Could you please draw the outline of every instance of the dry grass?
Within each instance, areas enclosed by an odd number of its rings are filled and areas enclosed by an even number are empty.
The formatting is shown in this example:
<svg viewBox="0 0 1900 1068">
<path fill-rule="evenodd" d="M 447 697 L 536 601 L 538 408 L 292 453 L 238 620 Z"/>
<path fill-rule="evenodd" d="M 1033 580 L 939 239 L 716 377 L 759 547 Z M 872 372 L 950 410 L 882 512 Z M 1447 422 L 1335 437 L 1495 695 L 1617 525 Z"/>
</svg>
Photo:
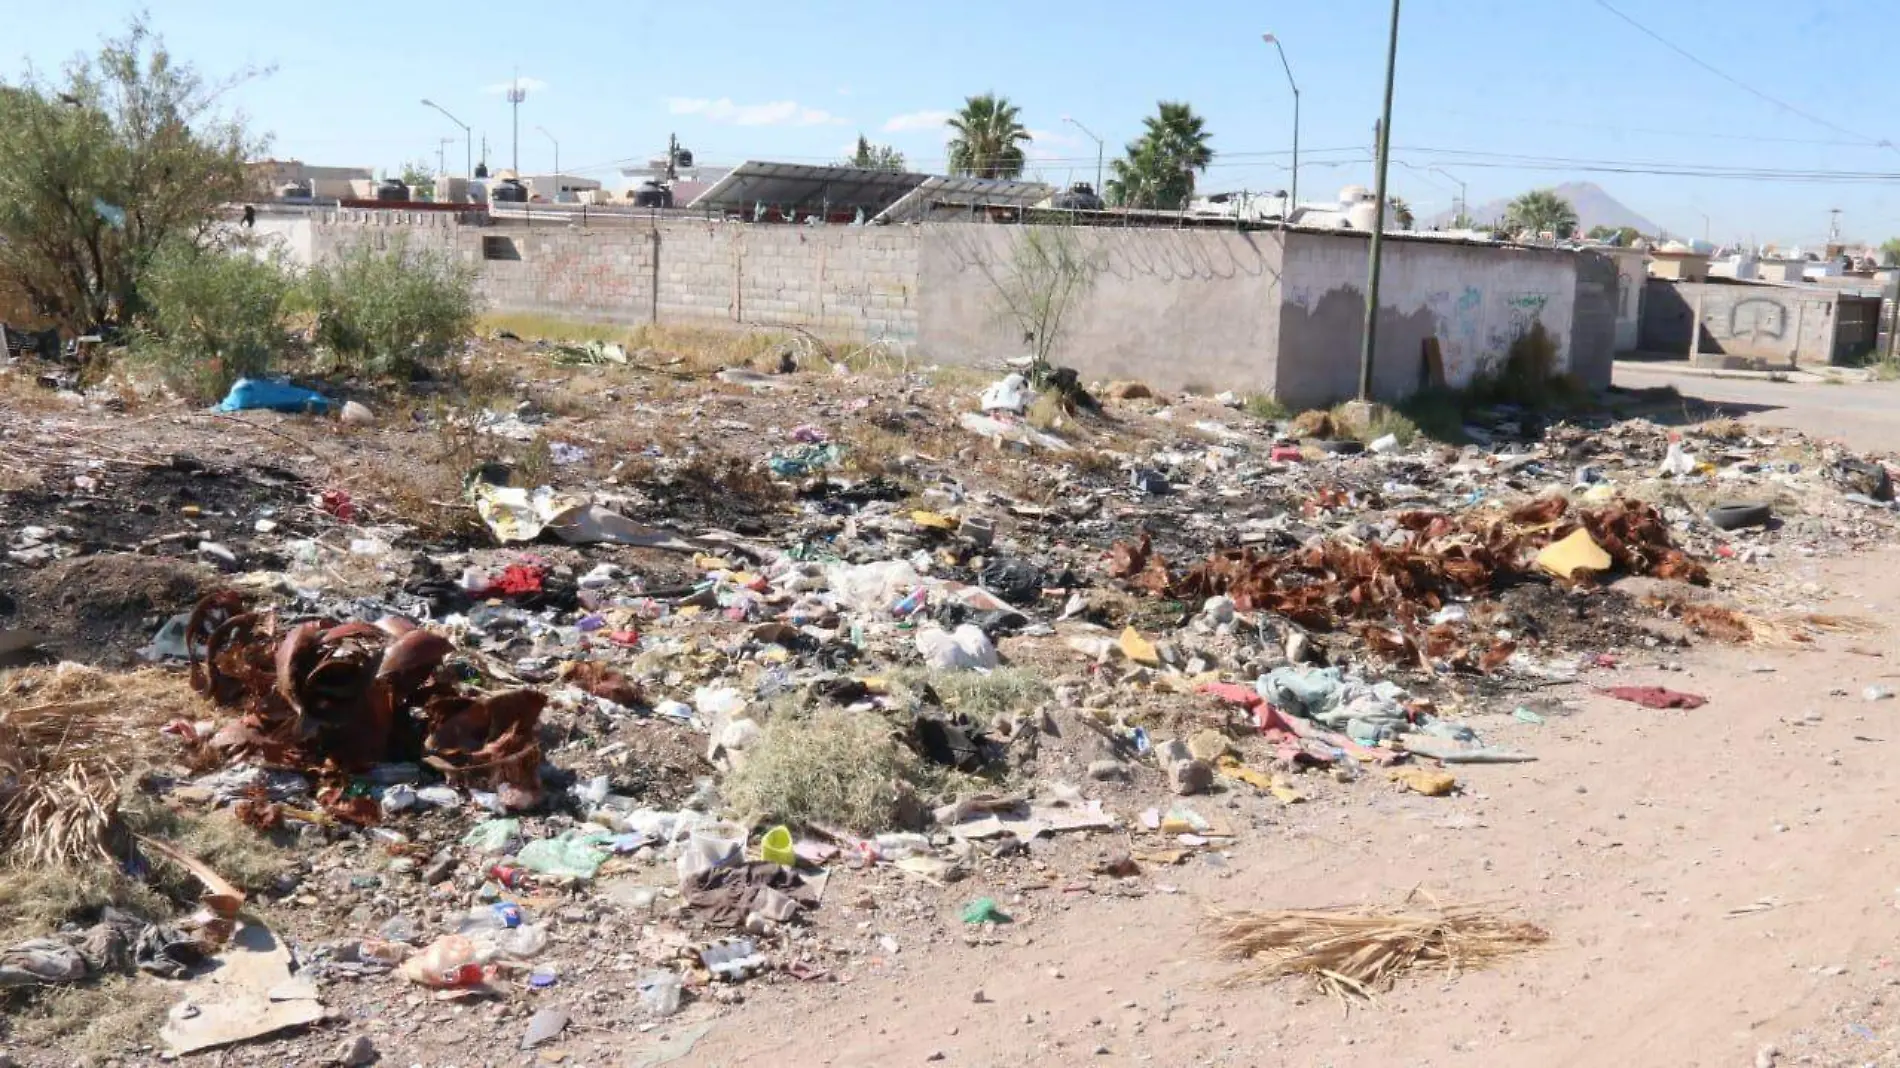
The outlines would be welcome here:
<svg viewBox="0 0 1900 1068">
<path fill-rule="evenodd" d="M 64 922 L 95 916 L 102 907 L 111 905 L 141 916 L 156 917 L 168 915 L 174 908 L 165 895 L 146 883 L 127 876 L 109 861 L 78 864 L 17 868 L 0 870 L 0 944 L 11 944 L 24 939 L 44 936 Z"/>
<path fill-rule="evenodd" d="M 203 707 L 182 676 L 153 670 L 117 676 L 70 664 L 54 668 L 23 669 L 0 675 L 0 859 L 19 867 L 53 866 L 112 858 L 111 840 L 118 827 L 119 798 L 124 784 L 146 760 L 161 725 L 175 717 L 191 717 Z"/>
<path fill-rule="evenodd" d="M 1008 714 L 1024 711 L 1049 698 L 1052 692 L 1042 672 L 1021 668 L 1001 668 L 986 673 L 970 671 L 942 671 L 923 668 L 907 668 L 894 673 L 893 682 L 915 692 L 927 686 L 937 694 L 949 711 L 962 713 L 980 725 L 987 725 Z"/>
<path fill-rule="evenodd" d="M 19 1009 L 9 1011 L 21 1043 L 43 1049 L 57 1040 L 62 1052 L 78 1058 L 77 1063 L 102 1063 L 132 1056 L 139 1048 L 151 1046 L 167 1012 L 180 996 L 183 984 L 170 984 L 142 975 L 129 976 L 107 975 L 95 982 L 39 988 L 21 999 Z"/>
<path fill-rule="evenodd" d="M 1323 993 L 1340 998 L 1373 998 L 1377 990 L 1390 988 L 1400 974 L 1419 967 L 1440 967 L 1451 973 L 1483 968 L 1549 940 L 1547 931 L 1484 906 L 1460 905 L 1412 908 L 1409 897 L 1406 908 L 1337 907 L 1305 910 L 1253 910 L 1213 913 L 1208 923 L 1222 953 L 1250 964 L 1225 982 L 1230 986 L 1291 976 L 1309 977 Z"/>
<path fill-rule="evenodd" d="M 1037 395 L 1026 412 L 1025 419 L 1031 426 L 1039 430 L 1048 431 L 1056 430 L 1064 426 L 1069 416 L 1063 396 L 1053 391 L 1045 391 Z"/>
<path fill-rule="evenodd" d="M 724 780 L 721 790 L 729 805 L 748 820 L 775 821 L 804 826 L 837 827 L 864 834 L 897 827 L 917 794 L 933 789 L 939 776 L 898 740 L 891 723 L 876 713 L 827 708 L 806 715 L 782 714 L 769 719 L 758 742 L 747 751 L 744 763 Z"/>
</svg>

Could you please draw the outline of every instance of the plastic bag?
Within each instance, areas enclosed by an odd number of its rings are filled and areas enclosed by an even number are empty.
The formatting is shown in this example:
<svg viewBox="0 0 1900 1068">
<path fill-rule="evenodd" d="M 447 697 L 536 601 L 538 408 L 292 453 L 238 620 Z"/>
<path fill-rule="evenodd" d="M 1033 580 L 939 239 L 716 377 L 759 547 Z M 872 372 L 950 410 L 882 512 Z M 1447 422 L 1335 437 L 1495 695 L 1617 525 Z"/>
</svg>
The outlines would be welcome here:
<svg viewBox="0 0 1900 1068">
<path fill-rule="evenodd" d="M 969 624 L 960 625 L 951 633 L 933 624 L 920 629 L 915 639 L 917 648 L 929 666 L 941 670 L 994 669 L 999 663 L 994 645 L 979 627 Z"/>
<path fill-rule="evenodd" d="M 482 985 L 486 978 L 475 941 L 461 935 L 446 935 L 435 940 L 420 953 L 409 957 L 401 966 L 401 972 L 409 981 L 432 988 L 447 989 Z"/>
<path fill-rule="evenodd" d="M 291 385 L 287 382 L 241 378 L 234 383 L 224 399 L 217 405 L 217 410 L 227 412 L 260 409 L 294 413 L 309 412 L 326 413 L 336 404 L 333 400 L 315 391 Z"/>
<path fill-rule="evenodd" d="M 837 565 L 826 569 L 826 577 L 833 594 L 847 606 L 858 612 L 875 613 L 907 595 L 925 580 L 906 560 L 893 560 L 856 565 Z"/>
<path fill-rule="evenodd" d="M 537 840 L 522 847 L 516 855 L 516 861 L 522 866 L 543 875 L 592 880 L 612 853 L 604 846 L 613 836 L 605 831 L 571 831 L 557 837 Z"/>
<path fill-rule="evenodd" d="M 989 386 L 981 394 L 980 405 L 981 411 L 1007 411 L 1022 413 L 1026 410 L 1033 395 L 1027 388 L 1027 379 L 1021 373 L 1012 373 Z"/>
</svg>

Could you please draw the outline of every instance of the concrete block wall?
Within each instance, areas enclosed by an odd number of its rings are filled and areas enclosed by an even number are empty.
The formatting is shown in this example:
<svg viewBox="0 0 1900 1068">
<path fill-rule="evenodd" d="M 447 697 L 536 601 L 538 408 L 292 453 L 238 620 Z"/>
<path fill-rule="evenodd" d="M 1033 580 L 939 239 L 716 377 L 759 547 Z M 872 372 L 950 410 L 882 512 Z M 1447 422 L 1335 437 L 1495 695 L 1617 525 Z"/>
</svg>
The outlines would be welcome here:
<svg viewBox="0 0 1900 1068">
<path fill-rule="evenodd" d="M 1072 241 L 1071 254 L 1091 267 L 1089 277 L 1062 326 L 1053 360 L 1077 369 L 1085 379 L 1136 378 L 1158 388 L 1200 387 L 1271 393 L 1276 380 L 1281 238 L 1276 232 L 1098 228 L 1028 228 L 945 223 L 922 226 L 917 285 L 920 294 L 919 349 L 928 358 L 954 362 L 991 361 L 1028 354 L 1021 325 L 1009 312 L 1010 297 L 1023 289 L 1015 277 L 1016 256 L 1031 233 L 1041 229 L 1049 240 Z"/>
<path fill-rule="evenodd" d="M 314 220 L 308 246 L 317 259 L 364 240 L 385 247 L 400 234 L 450 252 L 481 269 L 481 290 L 496 310 L 621 322 L 797 326 L 840 341 L 887 340 L 930 359 L 961 363 L 1025 355 L 1023 327 L 1008 311 L 1015 256 L 1034 228 L 948 223 L 903 227 L 801 227 L 689 221 L 537 226 L 478 224 L 438 213 L 336 212 Z M 1058 229 L 1091 271 L 1063 326 L 1054 358 L 1092 379 L 1140 378 L 1157 387 L 1270 392 L 1294 406 L 1329 404 L 1356 392 L 1367 249 L 1364 234 L 1107 227 Z M 1533 322 L 1541 322 L 1558 346 L 1558 369 L 1606 374 L 1617 309 L 1613 272 L 1580 267 L 1577 253 L 1395 239 L 1387 244 L 1374 390 L 1383 398 L 1399 398 L 1418 388 L 1424 339 L 1437 338 L 1449 383 L 1459 385 L 1498 360 Z"/>
<path fill-rule="evenodd" d="M 887 339 L 905 348 L 914 345 L 917 333 L 917 232 L 914 228 L 760 227 L 704 222 L 670 222 L 657 225 L 467 225 L 451 216 L 366 211 L 337 213 L 314 222 L 310 256 L 319 260 L 360 242 L 386 248 L 396 234 L 450 252 L 481 269 L 480 289 L 493 310 L 636 324 L 652 322 L 798 326 L 834 339 L 860 341 Z"/>
<path fill-rule="evenodd" d="M 1505 360 L 1512 342 L 1539 322 L 1557 345 L 1556 371 L 1572 371 L 1573 319 L 1577 294 L 1577 255 L 1568 251 L 1460 244 L 1427 240 L 1398 240 L 1385 243 L 1373 380 L 1375 397 L 1387 400 L 1404 398 L 1422 385 L 1425 340 L 1437 338 L 1447 384 L 1460 388 L 1476 374 Z M 1326 405 L 1356 394 L 1363 332 L 1368 236 L 1290 231 L 1284 259 L 1285 296 L 1279 319 L 1277 397 L 1292 407 Z"/>
</svg>

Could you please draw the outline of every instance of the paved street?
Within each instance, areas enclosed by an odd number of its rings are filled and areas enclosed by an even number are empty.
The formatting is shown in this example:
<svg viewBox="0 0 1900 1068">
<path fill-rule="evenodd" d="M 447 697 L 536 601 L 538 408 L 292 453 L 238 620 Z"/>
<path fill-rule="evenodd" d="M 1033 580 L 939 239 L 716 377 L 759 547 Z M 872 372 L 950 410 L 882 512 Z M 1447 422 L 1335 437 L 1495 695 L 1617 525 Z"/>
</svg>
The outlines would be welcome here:
<svg viewBox="0 0 1900 1068">
<path fill-rule="evenodd" d="M 1822 437 L 1842 439 L 1856 449 L 1900 450 L 1900 382 L 1877 382 L 1861 384 L 1799 384 L 1756 379 L 1717 378 L 1678 373 L 1662 368 L 1635 368 L 1619 363 L 1615 372 L 1615 386 L 1637 390 L 1673 385 L 1686 397 L 1726 408 L 1732 405 L 1737 416 L 1769 426 L 1789 427 Z"/>
</svg>

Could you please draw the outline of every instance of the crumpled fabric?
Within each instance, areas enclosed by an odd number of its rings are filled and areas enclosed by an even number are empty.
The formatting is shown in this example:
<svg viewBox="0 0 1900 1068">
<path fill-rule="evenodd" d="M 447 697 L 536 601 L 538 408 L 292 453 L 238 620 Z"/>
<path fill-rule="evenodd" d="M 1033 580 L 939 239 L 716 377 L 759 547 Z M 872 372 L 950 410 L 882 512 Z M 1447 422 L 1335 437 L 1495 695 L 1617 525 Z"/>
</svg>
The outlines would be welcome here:
<svg viewBox="0 0 1900 1068">
<path fill-rule="evenodd" d="M 755 862 L 708 869 L 694 874 L 681 887 L 684 900 L 710 923 L 721 926 L 742 927 L 749 913 L 757 912 L 782 921 L 802 910 L 816 908 L 819 902 L 815 890 L 797 873 L 778 864 Z"/>
<path fill-rule="evenodd" d="M 189 968 L 205 960 L 204 949 L 193 936 L 174 926 L 149 923 L 109 906 L 102 910 L 100 921 L 88 928 L 64 931 L 55 936 L 31 939 L 0 950 L 0 989 L 16 986 L 76 982 L 98 974 L 138 970 L 169 979 L 184 978 Z"/>
<path fill-rule="evenodd" d="M 1618 686 L 1598 689 L 1603 694 L 1654 709 L 1695 709 L 1707 703 L 1707 698 L 1700 695 L 1677 691 L 1658 686 Z"/>
<path fill-rule="evenodd" d="M 1340 669 L 1295 666 L 1276 669 L 1255 682 L 1259 695 L 1284 712 L 1315 721 L 1331 729 L 1344 731 L 1353 741 L 1369 746 L 1407 731 L 1409 725 L 1401 702 L 1407 692 L 1387 680 L 1372 684 L 1356 678 L 1343 677 Z"/>
</svg>

